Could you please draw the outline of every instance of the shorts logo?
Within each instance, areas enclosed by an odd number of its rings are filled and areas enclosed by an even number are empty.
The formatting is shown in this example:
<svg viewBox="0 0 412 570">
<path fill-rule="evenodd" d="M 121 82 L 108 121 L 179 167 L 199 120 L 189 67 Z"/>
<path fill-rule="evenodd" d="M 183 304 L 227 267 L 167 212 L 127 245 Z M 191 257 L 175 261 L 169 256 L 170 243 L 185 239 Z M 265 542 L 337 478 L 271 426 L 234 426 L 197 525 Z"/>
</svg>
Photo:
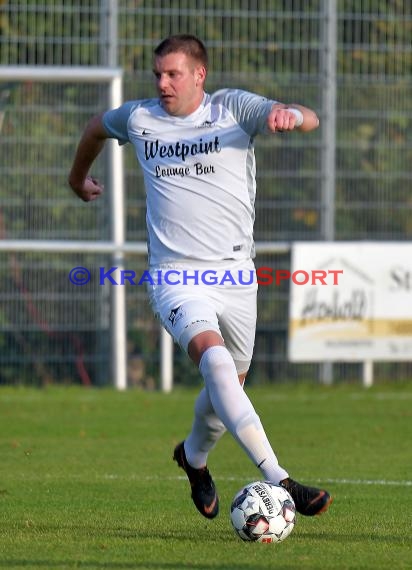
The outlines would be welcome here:
<svg viewBox="0 0 412 570">
<path fill-rule="evenodd" d="M 173 327 L 175 325 L 184 315 L 184 313 L 180 305 L 176 308 L 172 309 L 169 315 L 168 319 Z"/>
<path fill-rule="evenodd" d="M 188 323 L 185 327 L 185 329 L 188 329 L 190 326 L 195 325 L 198 323 L 208 323 L 209 321 L 205 319 L 198 319 Z"/>
</svg>

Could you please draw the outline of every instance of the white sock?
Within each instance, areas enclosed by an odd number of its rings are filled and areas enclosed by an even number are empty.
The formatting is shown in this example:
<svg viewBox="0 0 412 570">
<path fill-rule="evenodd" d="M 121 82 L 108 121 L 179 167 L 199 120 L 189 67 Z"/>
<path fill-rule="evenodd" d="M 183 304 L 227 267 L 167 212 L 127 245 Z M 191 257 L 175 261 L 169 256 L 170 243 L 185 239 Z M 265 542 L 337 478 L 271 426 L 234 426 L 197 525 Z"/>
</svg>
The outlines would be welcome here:
<svg viewBox="0 0 412 570">
<path fill-rule="evenodd" d="M 262 425 L 248 397 L 240 385 L 235 365 L 231 356 L 227 349 L 222 346 L 213 346 L 205 351 L 198 366 L 204 380 L 211 402 L 216 414 L 228 430 L 243 448 L 254 463 L 260 470 L 265 480 L 271 481 L 277 484 L 288 476 L 287 472 L 280 466 L 265 433 Z"/>
<path fill-rule="evenodd" d="M 209 451 L 214 447 L 216 443 L 225 432 L 226 428 L 215 413 L 206 388 L 203 388 L 198 397 L 195 404 L 195 415 L 191 432 L 185 441 L 184 446 L 187 460 L 191 466 L 198 469 L 206 465 Z"/>
</svg>

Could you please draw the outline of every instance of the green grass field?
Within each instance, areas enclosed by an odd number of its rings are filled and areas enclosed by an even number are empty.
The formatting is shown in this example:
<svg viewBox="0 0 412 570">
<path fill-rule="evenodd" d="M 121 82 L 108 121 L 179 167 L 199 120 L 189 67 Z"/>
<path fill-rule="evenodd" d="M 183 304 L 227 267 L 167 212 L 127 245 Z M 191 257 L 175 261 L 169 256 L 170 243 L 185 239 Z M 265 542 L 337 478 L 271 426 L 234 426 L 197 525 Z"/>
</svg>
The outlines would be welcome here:
<svg viewBox="0 0 412 570">
<path fill-rule="evenodd" d="M 284 543 L 272 545 L 240 542 L 232 530 L 228 514 L 231 499 L 244 483 L 258 479 L 260 475 L 228 434 L 210 456 L 209 465 L 221 496 L 221 514 L 212 522 L 201 517 L 192 505 L 187 481 L 171 459 L 173 446 L 185 436 L 191 423 L 192 407 L 197 391 L 176 389 L 171 395 L 136 391 L 121 393 L 107 389 L 53 388 L 42 390 L 4 388 L 0 390 L 0 568 L 16 568 L 60 570 L 65 568 L 163 570 L 361 569 L 412 568 L 412 385 L 385 385 L 366 390 L 356 386 L 273 386 L 248 390 L 282 464 L 300 481 L 325 485 L 336 498 L 328 514 L 309 519 L 299 516 L 294 532 Z"/>
</svg>

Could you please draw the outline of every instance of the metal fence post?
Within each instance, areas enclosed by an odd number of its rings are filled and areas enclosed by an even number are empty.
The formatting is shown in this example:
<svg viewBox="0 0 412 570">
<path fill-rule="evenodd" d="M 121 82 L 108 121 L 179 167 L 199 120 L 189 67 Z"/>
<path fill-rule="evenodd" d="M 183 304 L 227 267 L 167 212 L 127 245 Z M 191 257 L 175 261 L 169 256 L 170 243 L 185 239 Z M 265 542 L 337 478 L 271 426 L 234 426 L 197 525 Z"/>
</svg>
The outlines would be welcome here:
<svg viewBox="0 0 412 570">
<path fill-rule="evenodd" d="M 321 66 L 322 88 L 321 92 L 322 100 L 321 134 L 322 138 L 321 166 L 322 170 L 321 183 L 321 202 L 322 206 L 321 219 L 321 231 L 323 239 L 327 241 L 333 241 L 335 236 L 335 171 L 336 127 L 336 80 L 337 28 L 337 0 L 323 0 L 323 25 Z M 322 383 L 330 385 L 333 381 L 333 362 L 324 362 L 320 368 L 320 379 Z"/>
<path fill-rule="evenodd" d="M 111 238 L 116 248 L 112 257 L 112 265 L 118 268 L 116 272 L 119 279 L 124 266 L 125 222 L 125 195 L 124 168 L 122 152 L 117 142 L 112 139 L 109 143 L 110 216 Z M 114 384 L 117 389 L 122 390 L 127 388 L 127 314 L 125 285 L 112 286 L 110 299 L 112 320 L 111 341 L 111 353 Z M 117 0 L 104 0 L 102 4 L 100 29 L 102 37 L 100 58 L 102 64 L 108 67 L 116 67 L 118 59 L 118 11 Z M 122 78 L 118 78 L 110 84 L 110 108 L 116 108 L 122 104 Z"/>
<path fill-rule="evenodd" d="M 124 269 L 125 224 L 124 199 L 124 168 L 122 151 L 116 141 L 110 140 L 109 145 L 109 163 L 110 197 L 111 238 L 116 248 L 112 258 L 113 266 L 117 267 L 117 275 Z M 117 389 L 123 390 L 127 388 L 127 331 L 125 286 L 121 284 L 112 287 L 111 303 L 112 321 L 112 328 L 111 351 L 114 380 L 114 384 Z M 122 102 L 122 77 L 114 78 L 110 85 L 110 108 L 118 107 Z"/>
</svg>

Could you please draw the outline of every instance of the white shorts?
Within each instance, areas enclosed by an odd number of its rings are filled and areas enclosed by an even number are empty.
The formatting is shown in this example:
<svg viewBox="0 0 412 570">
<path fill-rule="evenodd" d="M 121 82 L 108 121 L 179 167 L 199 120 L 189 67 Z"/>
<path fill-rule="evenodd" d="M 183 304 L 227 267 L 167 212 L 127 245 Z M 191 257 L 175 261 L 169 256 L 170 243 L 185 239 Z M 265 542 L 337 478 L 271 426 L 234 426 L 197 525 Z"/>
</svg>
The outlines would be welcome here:
<svg viewBox="0 0 412 570">
<path fill-rule="evenodd" d="M 149 298 L 154 314 L 179 345 L 187 352 L 189 343 L 193 337 L 202 332 L 209 330 L 217 331 L 224 340 L 226 346 L 234 360 L 238 374 L 247 372 L 252 358 L 255 336 L 257 306 L 257 285 L 255 267 L 252 259 L 246 260 L 232 260 L 216 262 L 201 262 L 190 260 L 151 267 L 149 271 L 152 277 L 152 283 L 148 283 Z"/>
</svg>

